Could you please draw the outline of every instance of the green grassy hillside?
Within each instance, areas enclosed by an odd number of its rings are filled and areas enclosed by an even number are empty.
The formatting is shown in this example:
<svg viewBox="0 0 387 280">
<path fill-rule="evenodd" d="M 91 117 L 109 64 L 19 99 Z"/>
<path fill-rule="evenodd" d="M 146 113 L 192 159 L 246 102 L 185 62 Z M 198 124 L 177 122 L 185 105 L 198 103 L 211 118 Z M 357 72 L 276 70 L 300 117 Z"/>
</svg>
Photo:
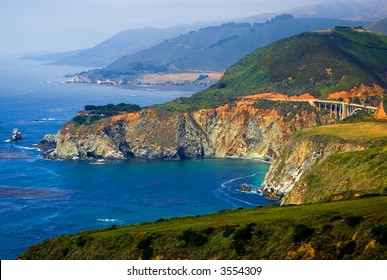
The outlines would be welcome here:
<svg viewBox="0 0 387 280">
<path fill-rule="evenodd" d="M 387 194 L 387 122 L 358 122 L 316 127 L 303 130 L 296 136 L 301 142 L 304 137 L 318 141 L 334 142 L 341 141 L 350 141 L 364 148 L 363 150 L 341 153 L 335 153 L 313 166 L 300 180 L 294 187 L 290 195 L 297 199 L 303 203 L 319 203 L 328 201 L 349 199 L 361 196 Z M 303 197 L 297 198 L 301 192 Z"/>
<path fill-rule="evenodd" d="M 74 235 L 62 236 L 31 246 L 20 258 L 25 259 L 387 259 L 387 222 L 386 213 L 387 197 L 374 197 L 347 201 L 312 205 L 280 207 L 266 207 L 253 209 L 224 211 L 210 215 L 169 219 L 123 227 L 113 226 L 104 230 L 85 231 Z"/>
<path fill-rule="evenodd" d="M 152 71 L 162 72 L 167 71 L 183 72 L 196 70 L 203 71 L 211 71 L 222 72 L 244 56 L 257 48 L 268 44 L 280 39 L 304 32 L 309 31 L 324 29 L 337 25 L 358 26 L 366 22 L 332 19 L 308 19 L 294 18 L 290 15 L 282 15 L 264 23 L 228 23 L 217 26 L 211 26 L 166 40 L 150 48 L 122 58 L 112 63 L 102 70 L 102 74 L 106 73 L 123 74 L 139 73 L 143 72 Z"/>
<path fill-rule="evenodd" d="M 219 82 L 207 89 L 194 95 L 190 98 L 180 98 L 163 106 L 170 110 L 186 110 L 211 107 L 217 106 L 241 96 L 263 92 L 280 92 L 295 95 L 308 92 L 317 97 L 324 97 L 329 93 L 348 89 L 361 84 L 369 85 L 376 83 L 383 87 L 387 87 L 387 37 L 379 34 L 362 30 L 342 29 L 336 29 L 332 31 L 304 33 L 290 38 L 284 39 L 257 50 L 248 55 L 229 68 Z"/>
</svg>

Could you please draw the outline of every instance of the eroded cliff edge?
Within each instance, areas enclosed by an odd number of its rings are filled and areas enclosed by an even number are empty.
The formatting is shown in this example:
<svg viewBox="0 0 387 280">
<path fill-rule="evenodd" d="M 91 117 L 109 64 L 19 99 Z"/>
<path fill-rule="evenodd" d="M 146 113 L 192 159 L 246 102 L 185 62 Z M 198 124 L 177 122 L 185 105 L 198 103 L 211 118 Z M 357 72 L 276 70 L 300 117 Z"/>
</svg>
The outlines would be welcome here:
<svg viewBox="0 0 387 280">
<path fill-rule="evenodd" d="M 230 157 L 253 158 L 272 160 L 278 158 L 284 146 L 295 132 L 303 128 L 316 126 L 327 122 L 327 118 L 321 116 L 308 102 L 277 102 L 262 100 L 242 100 L 212 109 L 203 109 L 188 113 L 168 112 L 154 108 L 142 110 L 138 112 L 122 114 L 102 119 L 95 122 L 81 124 L 71 121 L 64 125 L 57 137 L 57 147 L 45 156 L 51 158 L 70 160 L 89 159 L 127 159 L 131 158 L 154 159 L 175 159 L 205 157 Z M 267 102 L 272 102 L 269 110 Z M 86 111 L 79 114 L 87 114 Z"/>
<path fill-rule="evenodd" d="M 265 195 L 274 198 L 283 199 L 282 203 L 291 204 L 299 204 L 302 200 L 300 192 L 296 197 L 290 198 L 290 193 L 308 171 L 318 163 L 323 161 L 331 155 L 346 152 L 363 150 L 365 147 L 359 143 L 348 141 L 338 137 L 332 137 L 324 135 L 312 136 L 307 136 L 297 135 L 291 139 L 278 160 L 271 166 L 265 178 L 262 188 Z"/>
<path fill-rule="evenodd" d="M 369 120 L 365 122 L 347 123 L 313 128 L 298 132 L 288 143 L 280 157 L 271 167 L 262 186 L 263 191 L 267 196 L 282 199 L 282 204 L 300 204 L 317 203 L 342 200 L 372 195 L 387 195 L 387 122 Z"/>
</svg>

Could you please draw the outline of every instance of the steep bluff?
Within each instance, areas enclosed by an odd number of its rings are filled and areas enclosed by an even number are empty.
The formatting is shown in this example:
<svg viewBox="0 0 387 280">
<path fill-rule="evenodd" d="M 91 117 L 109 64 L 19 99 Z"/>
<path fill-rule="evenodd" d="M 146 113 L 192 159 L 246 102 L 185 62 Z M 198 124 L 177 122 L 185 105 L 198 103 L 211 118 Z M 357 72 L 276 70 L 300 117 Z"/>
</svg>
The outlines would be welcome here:
<svg viewBox="0 0 387 280">
<path fill-rule="evenodd" d="M 291 139 L 278 160 L 271 166 L 262 185 L 263 193 L 269 197 L 278 198 L 283 198 L 283 203 L 289 204 L 299 204 L 302 200 L 302 193 L 297 194 L 293 192 L 294 197 L 289 200 L 289 194 L 304 175 L 313 167 L 318 163 L 323 161 L 331 155 L 345 152 L 363 150 L 364 146 L 352 141 L 347 141 L 341 138 L 324 135 L 309 136 L 297 135 Z"/>
<path fill-rule="evenodd" d="M 55 150 L 45 155 L 49 158 L 55 158 L 71 160 L 82 159 L 127 159 L 132 158 L 155 159 L 175 159 L 205 157 L 232 157 L 257 158 L 269 160 L 278 158 L 284 146 L 294 133 L 303 128 L 319 125 L 326 122 L 309 103 L 293 102 L 277 102 L 269 109 L 263 109 L 255 100 L 244 101 L 240 100 L 232 104 L 228 104 L 212 109 L 203 109 L 188 113 L 172 113 L 157 109 L 145 109 L 139 112 L 123 114 L 103 119 L 93 123 L 80 125 L 73 121 L 68 122 L 61 130 L 57 137 L 57 145 Z"/>
<path fill-rule="evenodd" d="M 372 121 L 368 116 L 365 121 L 349 122 L 326 126 L 322 126 L 306 129 L 296 133 L 288 143 L 280 157 L 270 168 L 262 187 L 265 194 L 272 197 L 282 198 L 282 204 L 298 204 L 317 203 L 355 198 L 363 196 L 387 194 L 387 122 L 379 121 Z"/>
</svg>

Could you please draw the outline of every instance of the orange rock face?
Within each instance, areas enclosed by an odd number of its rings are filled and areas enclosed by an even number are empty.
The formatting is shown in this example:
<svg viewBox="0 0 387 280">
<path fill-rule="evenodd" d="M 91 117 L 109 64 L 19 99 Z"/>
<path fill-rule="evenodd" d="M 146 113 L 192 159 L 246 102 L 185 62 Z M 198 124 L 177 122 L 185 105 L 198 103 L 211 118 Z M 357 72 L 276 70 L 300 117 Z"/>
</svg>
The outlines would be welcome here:
<svg viewBox="0 0 387 280">
<path fill-rule="evenodd" d="M 378 107 L 377 111 L 375 113 L 375 118 L 379 120 L 387 120 L 387 115 L 385 109 L 383 105 L 383 103 L 382 101 Z"/>
<path fill-rule="evenodd" d="M 54 154 L 66 159 L 66 149 L 71 150 L 71 158 L 105 157 L 107 155 L 122 157 L 159 158 L 166 158 L 223 157 L 233 157 L 275 159 L 279 156 L 282 148 L 296 131 L 305 127 L 311 127 L 323 122 L 315 109 L 302 109 L 295 111 L 288 103 L 277 106 L 289 106 L 284 108 L 264 109 L 255 106 L 255 97 L 247 97 L 214 109 L 203 109 L 189 113 L 169 113 L 153 108 L 134 113 L 123 114 L 104 119 L 92 124 L 77 126 L 71 122 L 65 125 L 59 135 L 59 144 Z M 105 148 L 96 147 L 97 138 Z M 278 98 L 278 94 L 270 93 L 262 96 L 272 96 Z M 299 99 L 310 99 L 310 95 L 305 94 Z M 294 112 L 287 112 L 288 108 Z M 97 154 L 98 150 L 104 154 Z"/>
<path fill-rule="evenodd" d="M 328 99 L 337 99 L 341 98 L 346 102 L 350 102 L 350 98 L 353 97 L 358 97 L 363 105 L 365 100 L 365 99 L 370 96 L 377 96 L 382 97 L 384 94 L 384 90 L 379 85 L 373 84 L 372 86 L 368 86 L 362 85 L 358 87 L 355 87 L 348 91 L 345 91 L 335 92 L 328 95 Z"/>
</svg>

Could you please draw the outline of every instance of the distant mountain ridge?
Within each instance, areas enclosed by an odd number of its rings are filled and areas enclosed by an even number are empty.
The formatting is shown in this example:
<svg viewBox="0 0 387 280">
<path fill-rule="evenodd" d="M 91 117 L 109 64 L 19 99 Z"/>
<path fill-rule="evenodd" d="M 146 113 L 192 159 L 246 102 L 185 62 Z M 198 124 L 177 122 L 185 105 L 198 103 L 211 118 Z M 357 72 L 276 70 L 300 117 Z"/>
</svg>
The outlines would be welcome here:
<svg viewBox="0 0 387 280">
<path fill-rule="evenodd" d="M 128 56 L 151 47 L 163 41 L 199 28 L 204 26 L 219 25 L 223 22 L 250 23 L 263 23 L 278 15 L 286 13 L 291 14 L 298 18 L 329 18 L 350 20 L 373 21 L 387 17 L 387 0 L 341 0 L 324 3 L 320 3 L 307 5 L 281 12 L 259 14 L 243 18 L 230 19 L 219 22 L 178 25 L 170 28 L 163 28 L 147 27 L 122 31 L 108 39 L 93 47 L 65 52 L 57 52 L 44 55 L 28 55 L 24 58 L 31 58 L 37 60 L 49 61 L 55 64 L 94 67 L 101 68 L 124 56 Z M 309 28 L 301 31 L 311 31 Z M 296 35 L 294 33 L 287 36 Z"/>
<path fill-rule="evenodd" d="M 290 95 L 299 95 L 305 93 L 310 93 L 316 97 L 326 97 L 328 93 L 348 90 L 363 84 L 369 86 L 376 84 L 383 88 L 387 88 L 387 37 L 380 34 L 362 29 L 354 29 L 343 27 L 334 28 L 336 29 L 317 32 L 308 32 L 280 40 L 269 45 L 258 49 L 246 56 L 231 67 L 227 69 L 223 76 L 217 83 L 205 90 L 195 94 L 189 98 L 183 98 L 161 105 L 168 110 L 188 111 L 203 108 L 216 107 L 242 96 L 265 92 L 278 92 Z"/>
<path fill-rule="evenodd" d="M 29 58 L 50 61 L 55 64 L 64 65 L 70 65 L 96 67 L 103 67 L 120 58 L 125 55 L 129 55 L 150 47 L 168 38 L 174 37 L 192 30 L 197 29 L 199 25 L 194 24 L 190 25 L 180 25 L 167 28 L 144 27 L 144 28 L 124 30 L 91 48 L 58 53 L 50 53 L 46 55 L 32 56 L 26 57 Z"/>
<path fill-rule="evenodd" d="M 174 38 L 168 39 L 152 47 L 129 56 L 123 57 L 115 61 L 103 69 L 81 74 L 86 75 L 89 79 L 95 82 L 96 80 L 106 78 L 110 79 L 125 75 L 129 78 L 134 78 L 145 73 L 166 72 L 186 72 L 195 71 L 222 72 L 228 67 L 255 49 L 263 46 L 283 38 L 298 34 L 302 32 L 331 28 L 336 25 L 355 26 L 368 24 L 368 22 L 330 19 L 300 19 L 288 14 L 283 14 L 263 23 L 230 23 L 203 28 L 197 31 L 192 31 L 186 34 Z"/>
<path fill-rule="evenodd" d="M 387 17 L 383 19 L 374 23 L 369 26 L 368 25 L 368 29 L 381 33 L 385 35 L 387 35 Z"/>
<path fill-rule="evenodd" d="M 387 0 L 341 0 L 337 1 L 331 1 L 320 3 L 312 4 L 301 7 L 288 10 L 287 12 L 291 13 L 297 17 L 309 17 L 336 18 L 352 20 L 363 20 L 372 21 L 379 20 L 383 18 L 387 17 Z"/>
</svg>

